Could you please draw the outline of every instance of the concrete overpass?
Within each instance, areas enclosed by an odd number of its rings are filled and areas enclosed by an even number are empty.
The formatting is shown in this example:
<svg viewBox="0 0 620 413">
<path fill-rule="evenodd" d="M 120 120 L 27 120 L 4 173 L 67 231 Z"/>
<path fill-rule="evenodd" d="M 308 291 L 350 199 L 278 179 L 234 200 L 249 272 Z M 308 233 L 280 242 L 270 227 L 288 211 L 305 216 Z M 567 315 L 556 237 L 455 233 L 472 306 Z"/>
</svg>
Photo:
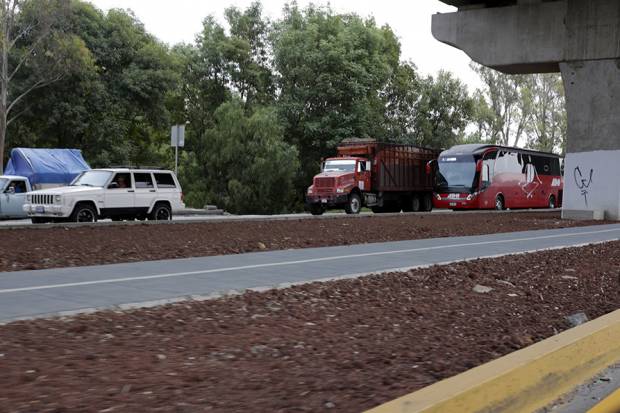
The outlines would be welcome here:
<svg viewBox="0 0 620 413">
<path fill-rule="evenodd" d="M 509 74 L 561 72 L 566 92 L 568 123 L 563 216 L 568 218 L 585 217 L 604 213 L 608 219 L 620 220 L 620 0 L 441 0 L 458 8 L 457 12 L 433 15 L 432 28 L 434 38 L 464 51 L 476 62 Z"/>
</svg>

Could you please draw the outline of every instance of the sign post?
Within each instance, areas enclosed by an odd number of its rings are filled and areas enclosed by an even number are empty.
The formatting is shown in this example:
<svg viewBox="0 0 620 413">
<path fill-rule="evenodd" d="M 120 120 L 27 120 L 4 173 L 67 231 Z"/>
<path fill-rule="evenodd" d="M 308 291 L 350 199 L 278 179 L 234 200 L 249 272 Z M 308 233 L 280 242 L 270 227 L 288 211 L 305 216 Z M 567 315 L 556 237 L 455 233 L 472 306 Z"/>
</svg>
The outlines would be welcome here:
<svg viewBox="0 0 620 413">
<path fill-rule="evenodd" d="M 178 124 L 171 127 L 171 144 L 175 149 L 175 175 L 179 176 L 178 175 L 178 147 L 184 147 L 185 129 L 185 124 Z"/>
</svg>

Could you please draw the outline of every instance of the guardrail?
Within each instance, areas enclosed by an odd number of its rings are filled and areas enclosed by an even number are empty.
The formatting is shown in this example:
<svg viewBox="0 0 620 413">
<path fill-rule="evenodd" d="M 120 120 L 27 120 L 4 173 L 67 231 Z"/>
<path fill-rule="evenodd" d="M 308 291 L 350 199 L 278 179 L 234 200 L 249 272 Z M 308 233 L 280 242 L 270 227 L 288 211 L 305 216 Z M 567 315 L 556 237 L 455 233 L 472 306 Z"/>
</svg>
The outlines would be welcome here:
<svg viewBox="0 0 620 413">
<path fill-rule="evenodd" d="M 495 412 L 510 413 L 533 412 L 546 406 L 609 366 L 620 360 L 620 310 L 611 313 L 515 352 L 372 409 L 366 413 L 444 413 Z M 607 408 L 620 406 L 620 394 L 614 394 L 598 413 L 612 413 Z"/>
</svg>

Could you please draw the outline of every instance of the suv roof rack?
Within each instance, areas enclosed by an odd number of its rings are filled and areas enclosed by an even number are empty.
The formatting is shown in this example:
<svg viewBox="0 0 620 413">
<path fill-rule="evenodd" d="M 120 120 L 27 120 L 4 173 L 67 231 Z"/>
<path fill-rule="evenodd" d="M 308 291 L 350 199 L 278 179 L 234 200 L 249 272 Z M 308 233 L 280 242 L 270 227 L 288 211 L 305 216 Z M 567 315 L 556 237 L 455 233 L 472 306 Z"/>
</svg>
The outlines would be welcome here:
<svg viewBox="0 0 620 413">
<path fill-rule="evenodd" d="M 107 167 L 102 169 L 127 169 L 148 170 L 167 170 L 166 168 L 151 166 L 147 166 L 141 165 L 143 166 L 137 165 L 139 166 L 119 165 L 115 165 Z"/>
</svg>

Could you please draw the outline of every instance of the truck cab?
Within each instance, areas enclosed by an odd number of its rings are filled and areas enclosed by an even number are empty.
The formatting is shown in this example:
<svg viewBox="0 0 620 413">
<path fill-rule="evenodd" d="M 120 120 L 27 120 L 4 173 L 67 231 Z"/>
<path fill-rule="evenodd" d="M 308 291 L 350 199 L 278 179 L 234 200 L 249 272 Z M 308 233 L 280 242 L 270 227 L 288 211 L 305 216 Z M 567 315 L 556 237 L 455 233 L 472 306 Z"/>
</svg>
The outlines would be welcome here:
<svg viewBox="0 0 620 413">
<path fill-rule="evenodd" d="M 348 214 L 358 214 L 363 206 L 363 192 L 369 190 L 371 185 L 371 163 L 367 158 L 343 156 L 326 159 L 322 164 L 321 172 L 313 178 L 313 184 L 308 188 L 306 200 L 312 215 L 320 215 L 328 208 L 339 208 L 343 207 Z"/>
<path fill-rule="evenodd" d="M 27 178 L 22 176 L 8 175 L 0 176 L 0 219 L 21 218 L 26 218 L 27 214 L 23 210 L 23 206 L 26 200 L 26 193 L 31 191 L 31 187 Z"/>
</svg>

